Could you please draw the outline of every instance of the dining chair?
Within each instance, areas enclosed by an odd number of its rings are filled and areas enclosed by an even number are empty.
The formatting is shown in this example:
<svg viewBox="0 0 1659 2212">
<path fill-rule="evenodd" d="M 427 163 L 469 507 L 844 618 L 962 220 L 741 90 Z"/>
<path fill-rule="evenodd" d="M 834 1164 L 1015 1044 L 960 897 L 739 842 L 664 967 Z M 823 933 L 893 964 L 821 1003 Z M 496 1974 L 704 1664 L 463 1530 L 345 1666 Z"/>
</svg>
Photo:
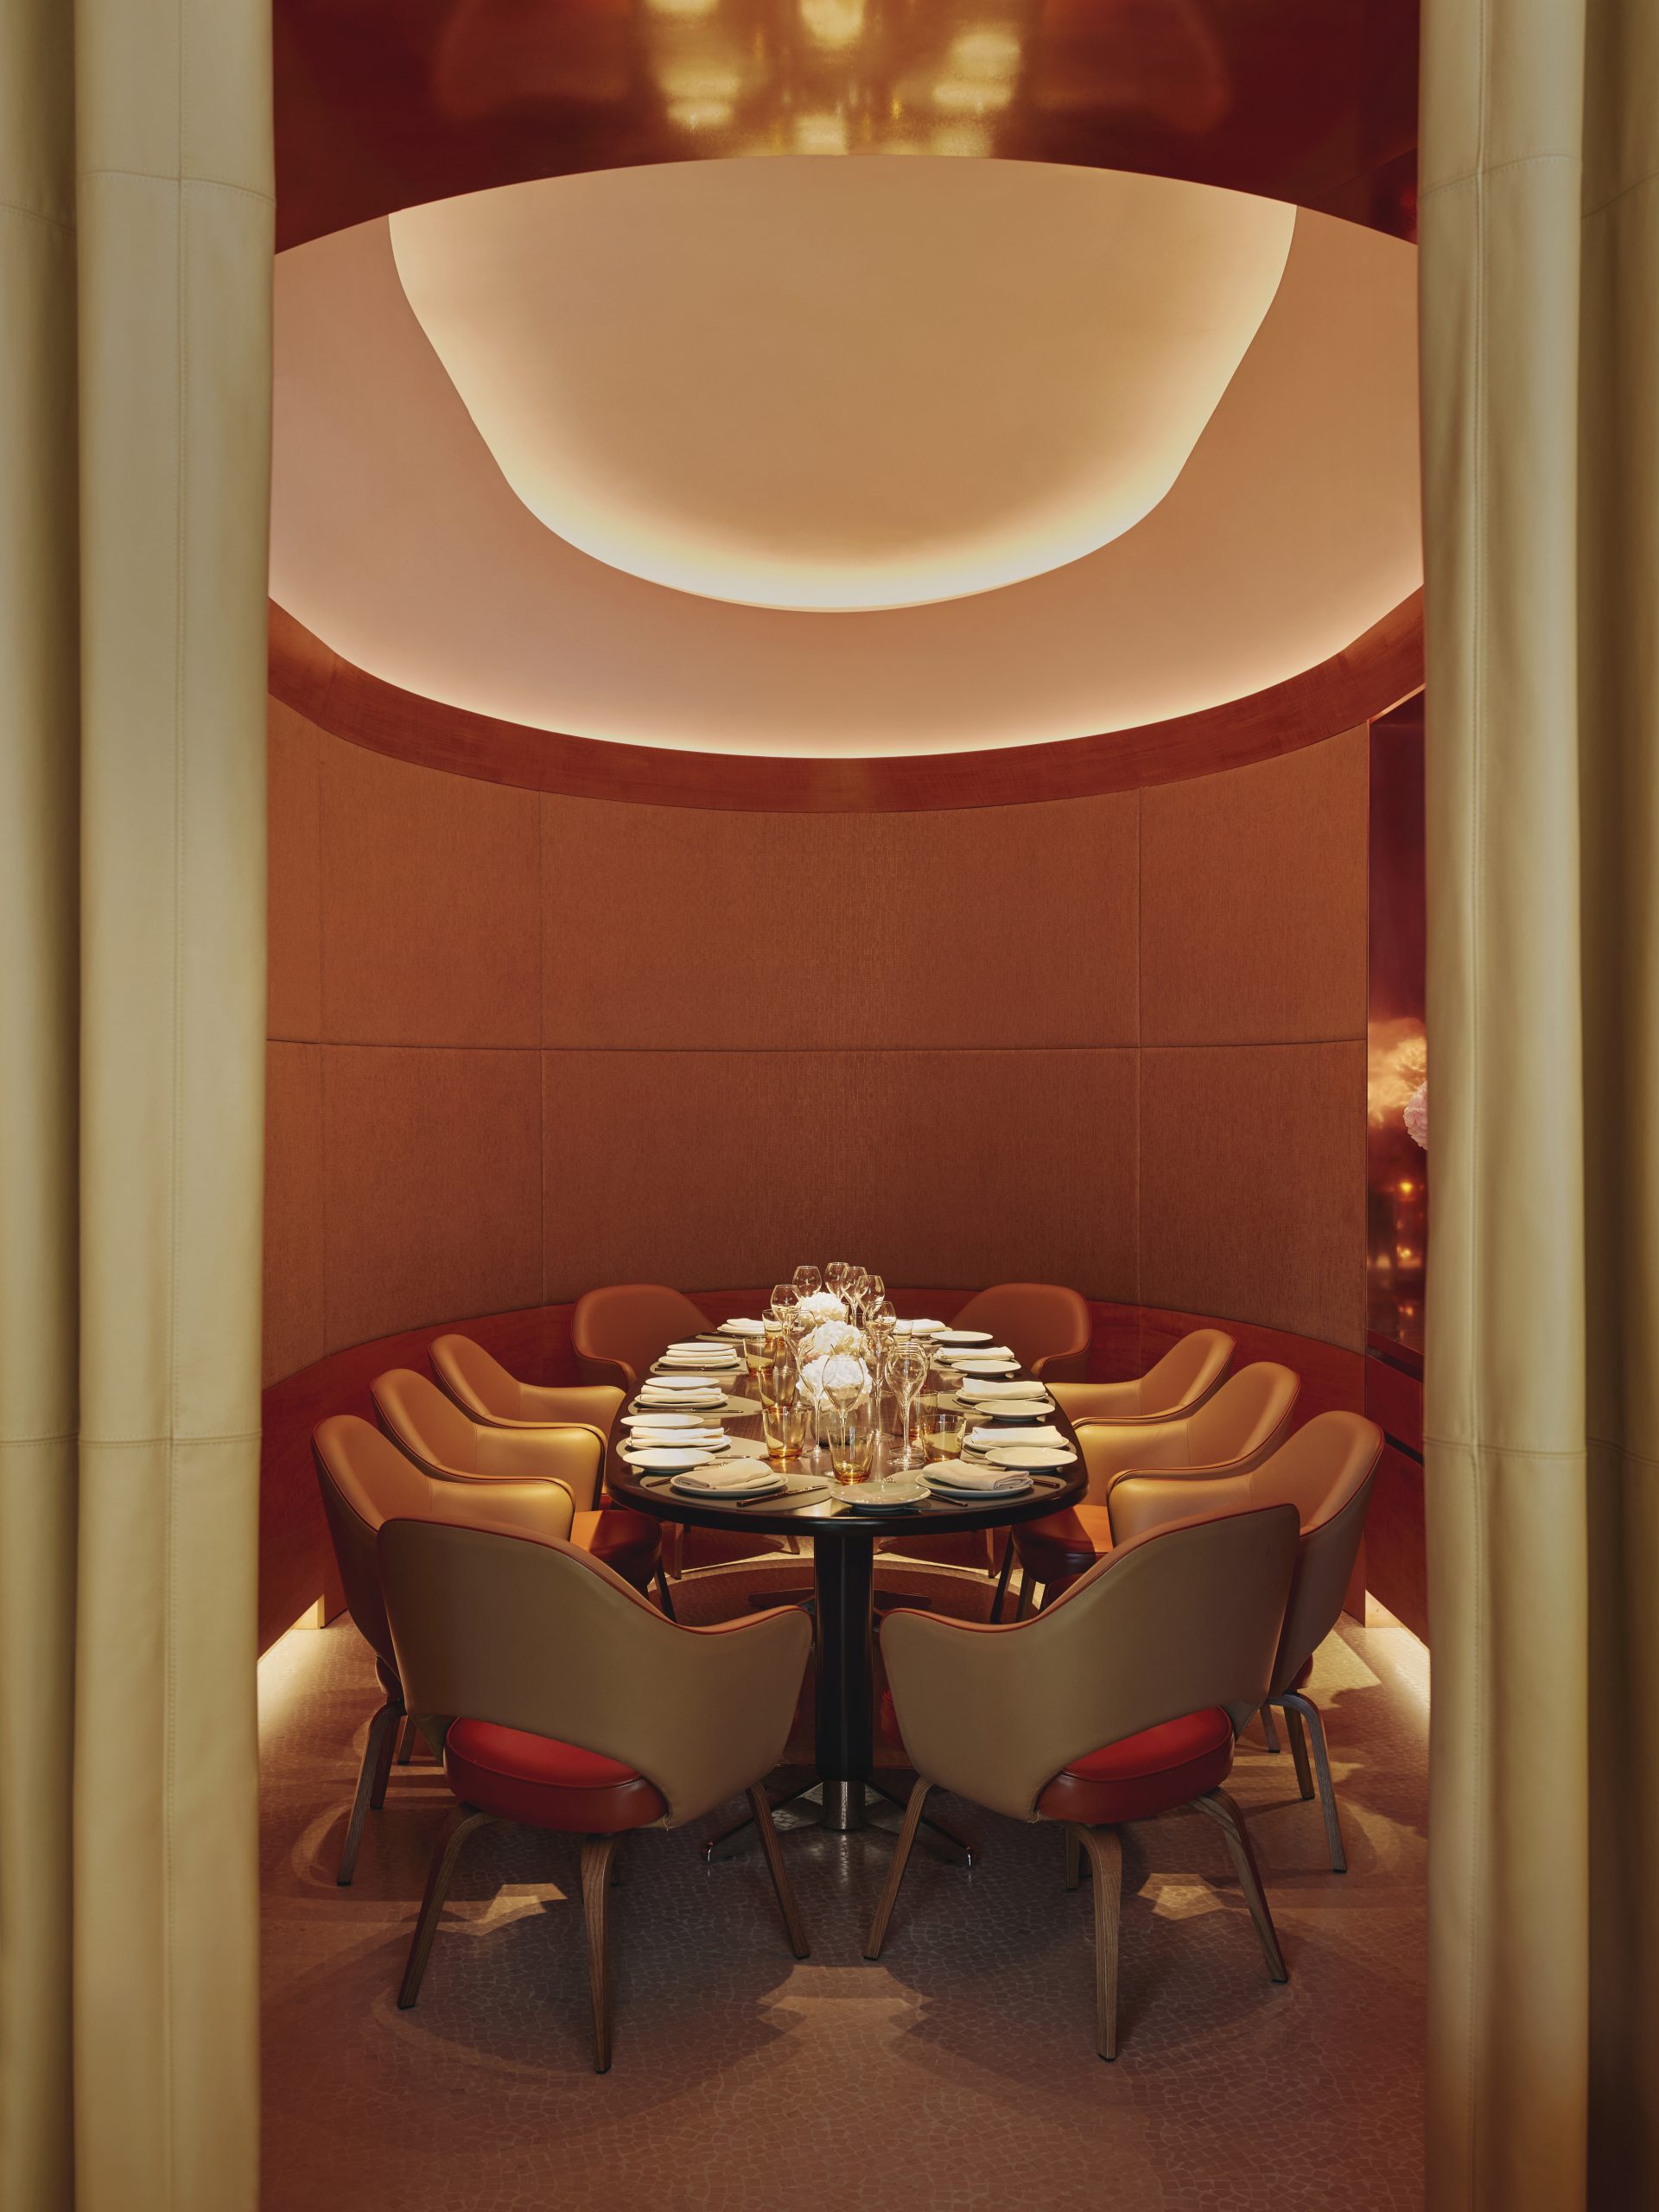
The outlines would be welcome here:
<svg viewBox="0 0 1659 2212">
<path fill-rule="evenodd" d="M 410 1370 L 397 1369 L 377 1376 L 369 1387 L 377 1415 L 386 1433 L 431 1477 L 458 1483 L 536 1479 L 561 1485 L 570 1497 L 574 1516 L 569 1538 L 577 1548 L 590 1552 L 643 1592 L 656 1580 L 661 1605 L 671 1617 L 673 1606 L 662 1567 L 660 1525 L 654 1517 L 631 1509 L 602 1505 L 599 1491 L 606 1447 L 595 1431 L 586 1427 L 505 1428 L 474 1421 L 430 1380 Z"/>
<path fill-rule="evenodd" d="M 620 1389 L 610 1385 L 537 1386 L 518 1380 L 477 1341 L 453 1332 L 435 1338 L 428 1347 L 429 1359 L 439 1383 L 472 1420 L 484 1425 L 504 1427 L 587 1427 L 607 1444 L 626 1397 Z"/>
<path fill-rule="evenodd" d="M 1294 1507 L 1285 1504 L 1166 1527 L 1116 1548 L 1038 1617 L 1001 1627 L 909 1611 L 889 1613 L 880 1627 L 880 1650 L 906 1757 L 918 1776 L 865 1948 L 867 1958 L 880 1957 L 928 1793 L 939 1787 L 1013 1819 L 1065 1825 L 1068 1885 L 1075 1888 L 1084 1853 L 1094 1877 L 1097 2049 L 1102 2058 L 1116 2057 L 1117 1959 L 1122 1885 L 1122 1826 L 1191 1806 L 1221 1826 L 1273 1980 L 1288 1979 L 1243 1815 L 1225 1789 L 1237 1732 L 1267 1694 L 1291 1585 L 1300 1528 Z"/>
<path fill-rule="evenodd" d="M 330 1537 L 351 1619 L 373 1653 L 384 1700 L 370 1724 L 336 1878 L 341 1886 L 352 1883 L 368 1812 L 383 1805 L 399 1729 L 408 1713 L 380 1589 L 375 1537 L 388 1515 L 521 1529 L 524 1534 L 568 1538 L 574 1514 L 569 1493 L 562 1485 L 543 1481 L 500 1481 L 484 1485 L 435 1481 L 383 1433 L 360 1417 L 340 1414 L 325 1420 L 312 1433 L 312 1453 Z"/>
<path fill-rule="evenodd" d="M 1344 1872 L 1347 1864 L 1322 1717 L 1306 1689 L 1315 1653 L 1338 1623 L 1355 1566 L 1383 1441 L 1382 1429 L 1357 1413 L 1332 1410 L 1316 1416 L 1254 1470 L 1195 1478 L 1135 1473 L 1122 1476 L 1111 1491 L 1112 1528 L 1122 1542 L 1179 1518 L 1289 1503 L 1297 1509 L 1301 1533 L 1291 1592 L 1264 1707 L 1278 1707 L 1283 1713 L 1302 1799 L 1319 1798 L 1333 1872 Z M 1303 1727 L 1313 1744 L 1313 1771 Z"/>
<path fill-rule="evenodd" d="M 1301 1383 L 1294 1371 L 1276 1363 L 1257 1362 L 1243 1368 L 1190 1411 L 1154 1421 L 1080 1421 L 1076 1429 L 1088 1477 L 1088 1497 L 1077 1506 L 1018 1526 L 993 1605 L 992 1619 L 1000 1619 L 1012 1564 L 1017 1558 L 1022 1571 L 1021 1611 L 1028 1608 L 1033 1586 L 1041 1586 L 1048 1603 L 1068 1581 L 1086 1572 L 1115 1541 L 1109 1502 L 1115 1484 L 1127 1470 L 1166 1471 L 1172 1476 L 1246 1472 L 1274 1450 L 1287 1434 Z"/>
<path fill-rule="evenodd" d="M 1141 1376 L 1114 1383 L 1060 1382 L 1052 1393 L 1073 1424 L 1087 1420 L 1117 1422 L 1143 1422 L 1169 1419 L 1192 1412 L 1222 1384 L 1236 1348 L 1234 1338 L 1218 1327 L 1189 1331 Z"/>
<path fill-rule="evenodd" d="M 1027 1371 L 1049 1382 L 1080 1380 L 1086 1372 L 1093 1326 L 1088 1304 L 1077 1292 L 1063 1286 L 1038 1283 L 1002 1283 L 977 1293 L 956 1315 L 952 1326 L 988 1330 L 1007 1346 Z"/>
<path fill-rule="evenodd" d="M 584 1383 L 614 1385 L 630 1395 L 638 1389 L 651 1367 L 670 1343 L 709 1332 L 710 1320 L 690 1299 L 670 1287 L 653 1284 L 613 1285 L 585 1293 L 578 1299 L 572 1316 L 571 1341 Z"/>
<path fill-rule="evenodd" d="M 748 1801 L 794 1955 L 805 1958 L 809 1948 L 762 1783 L 784 1751 L 811 1643 L 810 1624 L 799 1609 L 776 1610 L 707 1629 L 673 1625 L 593 1556 L 556 1539 L 484 1534 L 414 1517 L 388 1521 L 377 1542 L 397 1671 L 414 1708 L 449 1717 L 442 1735 L 444 1771 L 457 1806 L 435 1848 L 397 2002 L 404 2009 L 416 2003 L 458 1856 L 470 1834 L 493 1820 L 578 1834 L 596 2072 L 609 2069 L 612 2042 L 607 1923 L 613 1856 L 624 1835 L 647 1825 L 676 1829 L 741 1794 Z"/>
</svg>

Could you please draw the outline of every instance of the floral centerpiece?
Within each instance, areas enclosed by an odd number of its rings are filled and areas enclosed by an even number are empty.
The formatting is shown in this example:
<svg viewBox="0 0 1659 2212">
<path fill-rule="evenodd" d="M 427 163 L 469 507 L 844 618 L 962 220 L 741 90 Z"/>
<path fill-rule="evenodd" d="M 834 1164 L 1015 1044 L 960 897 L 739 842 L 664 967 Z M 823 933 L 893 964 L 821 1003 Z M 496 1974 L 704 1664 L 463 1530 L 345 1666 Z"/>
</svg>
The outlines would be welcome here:
<svg viewBox="0 0 1659 2212">
<path fill-rule="evenodd" d="M 843 1383 L 853 1380 L 855 1371 L 861 1388 L 868 1389 L 872 1381 L 867 1338 L 846 1321 L 844 1318 L 820 1319 L 803 1335 L 799 1348 L 799 1373 L 801 1387 L 815 1407 L 822 1404 L 827 1382 Z"/>
</svg>

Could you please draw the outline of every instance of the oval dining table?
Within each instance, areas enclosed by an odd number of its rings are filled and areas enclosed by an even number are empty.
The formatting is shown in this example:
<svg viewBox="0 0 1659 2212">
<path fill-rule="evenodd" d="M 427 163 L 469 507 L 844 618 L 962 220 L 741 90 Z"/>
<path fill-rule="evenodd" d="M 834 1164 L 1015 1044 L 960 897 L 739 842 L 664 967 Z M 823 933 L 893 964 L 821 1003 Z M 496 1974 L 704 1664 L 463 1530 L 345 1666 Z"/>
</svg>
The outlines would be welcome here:
<svg viewBox="0 0 1659 2212">
<path fill-rule="evenodd" d="M 1056 1403 L 1049 1419 L 1077 1455 L 1070 1467 L 1036 1475 L 1032 1491 L 971 1503 L 931 1495 L 922 1503 L 879 1511 L 849 1504 L 857 1486 L 837 1484 L 823 1447 L 782 1471 L 789 1490 L 750 1501 L 691 1497 L 672 1489 L 668 1476 L 641 1473 L 611 1452 L 606 1484 L 616 1503 L 679 1523 L 730 1533 L 741 1526 L 758 1533 L 811 1539 L 815 1635 L 815 1781 L 777 1801 L 811 1796 L 822 1804 L 818 1826 L 843 1834 L 868 1825 L 869 1792 L 896 1802 L 873 1778 L 874 1735 L 873 1640 L 875 1544 L 879 1538 L 944 1535 L 1009 1526 L 1069 1508 L 1086 1494 L 1086 1471 L 1071 1425 Z M 727 1410 L 717 1415 L 731 1437 L 763 1439 L 759 1403 L 737 1396 L 733 1384 L 727 1386 Z M 880 1454 L 892 1448 L 883 1436 Z"/>
</svg>

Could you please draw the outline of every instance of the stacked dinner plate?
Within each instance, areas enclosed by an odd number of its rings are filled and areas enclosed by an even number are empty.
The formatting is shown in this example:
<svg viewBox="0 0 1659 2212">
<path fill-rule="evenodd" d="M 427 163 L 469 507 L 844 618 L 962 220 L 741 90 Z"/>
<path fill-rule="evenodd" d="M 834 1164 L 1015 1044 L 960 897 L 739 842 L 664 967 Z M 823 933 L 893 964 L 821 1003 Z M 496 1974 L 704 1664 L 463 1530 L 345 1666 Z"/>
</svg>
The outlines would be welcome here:
<svg viewBox="0 0 1659 2212">
<path fill-rule="evenodd" d="M 763 1461 L 747 1458 L 725 1463 L 705 1461 L 673 1473 L 670 1486 L 678 1494 L 690 1498 L 702 1497 L 712 1502 L 742 1502 L 766 1496 L 788 1488 L 785 1477 Z"/>
<path fill-rule="evenodd" d="M 711 1373 L 652 1375 L 642 1385 L 635 1402 L 637 1410 L 703 1410 L 725 1408 L 726 1394 L 721 1381 Z"/>
<path fill-rule="evenodd" d="M 698 1372 L 708 1374 L 736 1370 L 741 1360 L 734 1345 L 709 1338 L 669 1344 L 654 1366 L 654 1373 Z"/>
</svg>

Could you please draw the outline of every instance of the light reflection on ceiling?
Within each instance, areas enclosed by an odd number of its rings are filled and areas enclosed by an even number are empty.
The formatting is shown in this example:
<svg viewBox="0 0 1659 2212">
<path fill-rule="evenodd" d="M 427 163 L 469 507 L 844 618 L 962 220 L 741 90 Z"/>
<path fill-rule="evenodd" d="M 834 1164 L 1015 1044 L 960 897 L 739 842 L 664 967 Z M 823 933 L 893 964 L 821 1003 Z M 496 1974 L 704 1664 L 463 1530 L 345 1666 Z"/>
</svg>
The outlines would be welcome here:
<svg viewBox="0 0 1659 2212">
<path fill-rule="evenodd" d="M 1283 204 L 1170 180 L 1034 164 L 793 159 L 702 162 L 665 181 L 661 168 L 626 169 L 514 186 L 404 211 L 390 219 L 397 264 L 410 304 L 507 482 L 535 516 L 571 545 L 629 574 L 684 592 L 760 607 L 836 612 L 915 606 L 995 589 L 1093 553 L 1145 518 L 1174 483 L 1273 301 L 1290 245 L 1295 212 Z M 963 64 L 980 67 L 983 33 Z"/>
</svg>

